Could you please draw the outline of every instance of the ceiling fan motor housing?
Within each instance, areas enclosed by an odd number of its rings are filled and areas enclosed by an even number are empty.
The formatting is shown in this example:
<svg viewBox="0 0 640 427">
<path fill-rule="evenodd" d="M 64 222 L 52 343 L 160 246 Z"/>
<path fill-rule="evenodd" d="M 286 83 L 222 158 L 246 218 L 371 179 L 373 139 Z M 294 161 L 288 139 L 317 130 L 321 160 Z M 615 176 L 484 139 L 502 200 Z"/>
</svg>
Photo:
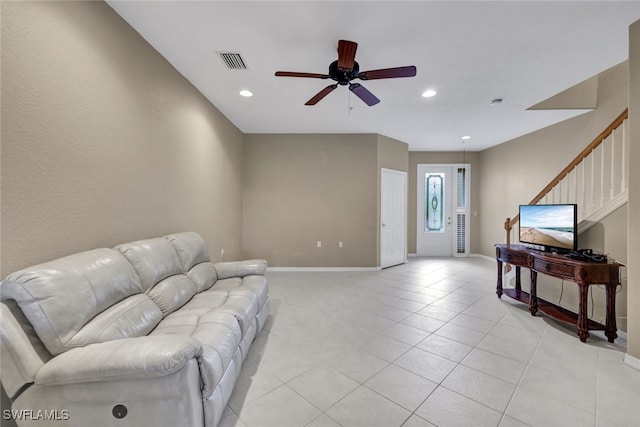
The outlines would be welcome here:
<svg viewBox="0 0 640 427">
<path fill-rule="evenodd" d="M 337 82 L 341 85 L 348 85 L 351 80 L 358 78 L 359 74 L 359 66 L 358 62 L 354 61 L 353 69 L 349 70 L 343 70 L 338 67 L 338 61 L 336 60 L 330 64 L 329 69 L 329 75 L 331 79 Z"/>
</svg>

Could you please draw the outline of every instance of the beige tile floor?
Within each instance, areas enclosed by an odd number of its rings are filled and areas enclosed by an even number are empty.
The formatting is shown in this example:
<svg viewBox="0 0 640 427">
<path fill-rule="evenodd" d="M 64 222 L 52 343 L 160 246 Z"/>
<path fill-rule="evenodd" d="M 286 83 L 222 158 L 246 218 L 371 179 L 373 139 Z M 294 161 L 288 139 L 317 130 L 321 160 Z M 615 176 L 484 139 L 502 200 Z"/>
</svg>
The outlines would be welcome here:
<svg viewBox="0 0 640 427">
<path fill-rule="evenodd" d="M 495 263 L 482 257 L 462 258 L 412 258 L 409 263 L 377 272 L 268 272 L 272 314 L 264 330 L 254 342 L 221 423 L 225 427 L 372 426 L 395 427 L 456 426 L 627 427 L 640 426 L 640 372 L 624 364 L 625 343 L 622 338 L 610 345 L 601 333 L 593 333 L 586 343 L 581 343 L 573 330 L 543 316 L 530 317 L 527 307 L 508 298 L 498 299 L 495 294 Z"/>
</svg>

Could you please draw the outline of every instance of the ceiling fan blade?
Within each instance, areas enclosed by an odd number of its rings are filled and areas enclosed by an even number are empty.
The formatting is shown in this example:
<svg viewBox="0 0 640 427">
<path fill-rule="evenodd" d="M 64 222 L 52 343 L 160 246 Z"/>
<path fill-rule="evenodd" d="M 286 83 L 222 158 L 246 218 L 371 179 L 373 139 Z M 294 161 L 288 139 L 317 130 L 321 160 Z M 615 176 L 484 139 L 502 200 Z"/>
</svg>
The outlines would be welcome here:
<svg viewBox="0 0 640 427">
<path fill-rule="evenodd" d="M 353 83 L 349 85 L 349 90 L 355 94 L 364 102 L 369 106 L 372 106 L 380 102 L 380 100 L 363 86 L 358 83 Z"/>
<path fill-rule="evenodd" d="M 285 71 L 277 71 L 276 73 L 275 71 L 275 76 L 286 77 L 296 77 L 313 78 L 326 79 L 330 77 L 329 75 L 316 73 L 295 72 Z"/>
<path fill-rule="evenodd" d="M 415 66 L 405 66 L 403 67 L 399 67 L 383 69 L 366 71 L 359 73 L 358 77 L 363 80 L 385 79 L 388 78 L 413 77 L 416 75 L 417 70 Z"/>
<path fill-rule="evenodd" d="M 316 104 L 326 96 L 338 87 L 337 83 L 326 87 L 319 92 L 305 103 L 305 105 L 314 105 Z"/>
<path fill-rule="evenodd" d="M 338 69 L 351 71 L 353 69 L 357 47 L 357 43 L 351 41 L 343 40 L 339 40 L 338 49 Z"/>
</svg>

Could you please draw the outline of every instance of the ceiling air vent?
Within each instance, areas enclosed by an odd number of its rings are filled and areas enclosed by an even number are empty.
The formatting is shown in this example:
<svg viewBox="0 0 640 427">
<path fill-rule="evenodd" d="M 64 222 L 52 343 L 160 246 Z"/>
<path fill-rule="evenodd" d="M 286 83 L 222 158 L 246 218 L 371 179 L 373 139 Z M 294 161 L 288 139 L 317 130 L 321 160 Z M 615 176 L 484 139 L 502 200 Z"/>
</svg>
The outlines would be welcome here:
<svg viewBox="0 0 640 427">
<path fill-rule="evenodd" d="M 219 52 L 218 53 L 220 57 L 226 65 L 228 69 L 236 70 L 241 69 L 248 69 L 243 59 L 239 53 Z"/>
</svg>

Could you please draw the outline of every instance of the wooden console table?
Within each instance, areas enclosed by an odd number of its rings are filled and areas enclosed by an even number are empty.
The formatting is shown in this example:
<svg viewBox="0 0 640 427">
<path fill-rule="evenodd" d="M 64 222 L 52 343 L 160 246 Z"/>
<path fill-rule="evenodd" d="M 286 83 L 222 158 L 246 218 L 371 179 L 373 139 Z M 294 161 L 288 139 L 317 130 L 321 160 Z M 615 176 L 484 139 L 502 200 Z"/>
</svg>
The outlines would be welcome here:
<svg viewBox="0 0 640 427">
<path fill-rule="evenodd" d="M 515 299 L 528 304 L 531 315 L 535 315 L 538 310 L 554 318 L 577 326 L 577 334 L 583 343 L 589 336 L 589 330 L 604 330 L 609 342 L 613 343 L 617 335 L 615 304 L 616 288 L 620 285 L 619 270 L 623 265 L 616 262 L 600 263 L 569 259 L 562 255 L 530 249 L 522 245 L 496 244 L 496 257 L 498 266 L 497 285 L 496 293 L 500 299 L 503 294 Z M 557 278 L 574 282 L 579 286 L 579 306 L 577 314 L 537 297 L 537 273 L 541 273 Z M 606 294 L 606 320 L 604 325 L 589 319 L 587 315 L 588 286 L 595 284 L 604 285 Z M 502 285 L 502 272 L 503 262 L 514 265 L 516 269 L 516 281 L 515 288 L 504 289 Z M 531 290 L 530 294 L 521 289 L 520 271 L 522 267 L 529 269 L 531 278 Z"/>
</svg>

